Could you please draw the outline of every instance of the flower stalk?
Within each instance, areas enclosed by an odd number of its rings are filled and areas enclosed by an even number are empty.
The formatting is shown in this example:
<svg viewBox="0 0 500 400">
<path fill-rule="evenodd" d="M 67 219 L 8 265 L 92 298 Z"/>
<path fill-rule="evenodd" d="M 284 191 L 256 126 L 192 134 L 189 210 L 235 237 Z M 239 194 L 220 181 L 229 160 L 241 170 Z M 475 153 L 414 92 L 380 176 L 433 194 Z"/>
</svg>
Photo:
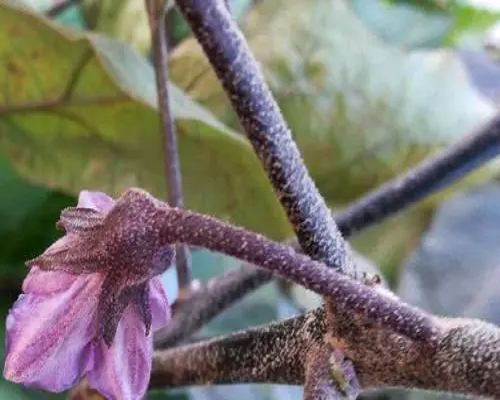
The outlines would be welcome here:
<svg viewBox="0 0 500 400">
<path fill-rule="evenodd" d="M 380 324 L 393 331 L 416 340 L 429 340 L 436 334 L 429 316 L 422 311 L 405 304 L 375 287 L 366 286 L 347 277 L 304 255 L 298 253 L 291 247 L 271 241 L 261 235 L 237 228 L 211 217 L 172 207 L 158 201 L 145 192 L 137 189 L 129 189 L 118 201 L 114 217 L 122 225 L 116 228 L 122 236 L 129 237 L 133 233 L 128 231 L 140 228 L 145 242 L 152 243 L 161 248 L 181 243 L 199 247 L 231 256 L 268 270 L 318 293 L 330 297 L 338 309 L 356 314 L 373 323 Z M 72 211 L 68 209 L 62 212 L 61 217 Z M 134 214 L 134 210 L 141 213 L 140 217 Z"/>
<path fill-rule="evenodd" d="M 294 318 L 209 340 L 161 351 L 156 351 L 153 356 L 153 366 L 150 388 L 155 389 L 207 384 L 274 383 L 305 386 L 305 396 L 320 395 L 325 392 L 338 398 L 353 396 L 360 390 L 364 390 L 401 387 L 436 391 L 491 398 L 500 398 L 500 329 L 495 325 L 472 319 L 432 317 L 437 334 L 431 343 L 417 342 L 394 333 L 381 326 L 366 323 L 359 319 L 348 322 L 339 320 L 333 325 L 329 322 L 323 306 Z M 336 365 L 343 364 L 343 374 L 337 375 Z M 334 353 L 334 366 L 330 357 L 326 361 L 323 356 Z M 329 367 L 330 377 L 325 375 L 325 367 Z M 342 361 L 342 352 L 349 358 Z M 352 367 L 357 371 L 355 376 Z"/>
</svg>

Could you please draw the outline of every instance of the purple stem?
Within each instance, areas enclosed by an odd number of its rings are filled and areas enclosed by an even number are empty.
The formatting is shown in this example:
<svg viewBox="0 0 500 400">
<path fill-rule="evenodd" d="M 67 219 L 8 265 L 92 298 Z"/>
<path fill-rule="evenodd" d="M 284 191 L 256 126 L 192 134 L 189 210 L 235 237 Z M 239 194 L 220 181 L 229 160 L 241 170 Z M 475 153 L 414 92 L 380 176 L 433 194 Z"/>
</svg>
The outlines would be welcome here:
<svg viewBox="0 0 500 400">
<path fill-rule="evenodd" d="M 146 6 L 148 10 L 148 14 L 152 37 L 153 59 L 155 67 L 156 82 L 158 95 L 158 105 L 160 113 L 160 119 L 162 135 L 162 143 L 164 155 L 164 173 L 168 195 L 168 203 L 175 207 L 183 207 L 183 201 L 180 164 L 178 153 L 177 139 L 171 111 L 168 87 L 168 51 L 167 36 L 165 24 L 165 18 L 164 1 L 160 0 L 146 0 Z M 177 246 L 176 251 L 176 267 L 178 283 L 180 289 L 188 288 L 191 280 L 191 255 L 188 246 Z"/>
<path fill-rule="evenodd" d="M 284 119 L 245 40 L 224 1 L 190 0 L 178 0 L 177 5 L 201 45 L 231 102 L 248 137 L 266 172 L 296 234 L 299 242 L 305 253 L 314 259 L 319 260 L 337 271 L 356 277 L 357 273 L 346 249 L 346 245 L 323 199 L 309 175 L 301 156 Z"/>
<path fill-rule="evenodd" d="M 494 158 L 500 152 L 500 117 L 497 117 L 476 131 L 465 135 L 463 139 L 445 149 L 436 155 L 428 158 L 406 172 L 357 200 L 334 218 L 341 232 L 348 237 L 391 216 L 412 204 L 422 199 L 446 185 L 463 177 L 468 173 Z M 203 307 L 197 307 L 189 314 L 175 316 L 176 325 L 162 332 L 158 346 L 171 345 L 175 343 L 170 337 L 175 338 L 186 337 L 190 335 L 227 307 L 233 304 L 250 292 L 272 279 L 272 275 L 263 270 L 255 269 L 253 271 L 245 270 L 238 279 L 237 271 L 232 280 L 241 290 L 235 291 L 224 286 L 212 291 L 209 287 L 204 293 L 197 296 Z M 195 320 L 198 324 L 189 324 L 185 322 L 189 319 Z"/>
<path fill-rule="evenodd" d="M 377 290 L 357 282 L 304 255 L 298 253 L 291 247 L 271 241 L 261 235 L 238 228 L 219 221 L 214 218 L 176 208 L 164 207 L 158 208 L 158 214 L 153 218 L 154 229 L 158 231 L 162 245 L 182 243 L 205 248 L 209 250 L 222 253 L 242 260 L 268 270 L 318 293 L 330 297 L 338 308 L 364 316 L 369 322 L 381 324 L 400 334 L 416 340 L 431 340 L 436 333 L 430 317 L 418 309 L 400 302 L 397 298 L 383 294 Z"/>
</svg>

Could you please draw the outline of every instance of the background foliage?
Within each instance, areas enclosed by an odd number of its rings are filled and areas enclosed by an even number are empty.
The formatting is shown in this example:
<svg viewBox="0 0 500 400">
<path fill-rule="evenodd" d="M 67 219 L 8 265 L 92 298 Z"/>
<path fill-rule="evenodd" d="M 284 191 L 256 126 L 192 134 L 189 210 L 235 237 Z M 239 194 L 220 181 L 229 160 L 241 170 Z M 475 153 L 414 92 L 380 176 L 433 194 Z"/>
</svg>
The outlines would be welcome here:
<svg viewBox="0 0 500 400">
<path fill-rule="evenodd" d="M 488 120 L 497 112 L 500 96 L 500 40 L 496 41 L 495 26 L 500 27 L 500 9 L 477 1 L 329 0 L 304 1 L 294 0 L 234 0 L 230 3 L 281 107 L 315 181 L 331 206 L 336 210 Z M 160 197 L 165 196 L 153 70 L 150 61 L 150 35 L 142 0 L 82 0 L 50 20 L 43 15 L 58 2 L 51 0 L 0 0 L 0 188 L 0 310 L 3 318 L 19 292 L 26 260 L 39 253 L 58 236 L 54 224 L 61 208 L 74 203 L 80 188 L 105 191 L 115 195 L 128 186 L 141 186 Z M 358 261 L 379 268 L 400 296 L 429 310 L 445 314 L 476 316 L 500 323 L 495 288 L 500 277 L 497 245 L 500 232 L 498 162 L 492 162 L 466 179 L 384 223 L 352 239 Z M 173 8 L 168 12 L 173 113 L 178 131 L 186 207 L 225 219 L 276 239 L 289 238 L 291 230 L 221 88 L 184 22 Z M 318 297 L 298 287 L 284 288 L 270 283 L 206 326 L 200 335 L 219 334 L 289 316 L 318 304 Z M 180 398 L 301 399 L 301 389 L 268 385 L 238 385 L 149 394 L 152 399 Z M 238 265 L 237 261 L 206 252 L 194 251 L 194 274 L 204 280 Z M 25 389 L 0 380 L 0 397 L 14 400 L 64 398 Z M 175 271 L 171 269 L 162 278 L 171 299 L 176 295 Z M 406 395 L 399 392 L 390 395 L 399 398 Z"/>
</svg>

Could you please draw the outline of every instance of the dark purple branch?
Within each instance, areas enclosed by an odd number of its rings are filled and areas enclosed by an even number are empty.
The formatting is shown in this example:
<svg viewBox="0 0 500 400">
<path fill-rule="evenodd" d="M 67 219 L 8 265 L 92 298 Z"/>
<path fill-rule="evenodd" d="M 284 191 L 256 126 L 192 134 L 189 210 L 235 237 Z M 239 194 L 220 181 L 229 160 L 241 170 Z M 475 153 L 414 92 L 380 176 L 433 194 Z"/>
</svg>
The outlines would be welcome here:
<svg viewBox="0 0 500 400">
<path fill-rule="evenodd" d="M 445 149 L 435 156 L 425 160 L 404 174 L 378 188 L 355 202 L 342 212 L 336 220 L 342 233 L 347 236 L 368 226 L 374 224 L 452 183 L 494 158 L 500 153 L 500 115 L 476 131 L 465 135 L 463 139 Z"/>
<path fill-rule="evenodd" d="M 219 338 L 154 353 L 150 388 L 169 388 L 194 385 L 233 383 L 272 383 L 305 384 L 305 395 L 327 393 L 331 395 L 342 386 L 348 395 L 354 395 L 357 390 L 392 387 L 416 388 L 490 398 L 500 398 L 500 329 L 496 326 L 478 320 L 456 319 L 433 317 L 437 334 L 433 343 L 414 342 L 384 329 L 353 319 L 345 328 L 334 327 L 347 322 L 342 320 L 335 321 L 333 326 L 335 331 L 345 332 L 347 336 L 338 336 L 330 331 L 331 323 L 326 323 L 325 308 L 321 307 L 295 318 Z M 344 350 L 349 359 L 339 360 L 343 367 L 345 385 L 334 371 L 329 382 L 325 369 L 331 367 L 331 358 L 325 359 L 321 357 L 331 353 L 341 355 Z M 353 365 L 359 380 L 358 384 L 353 373 Z"/>
<path fill-rule="evenodd" d="M 496 156 L 500 150 L 500 117 L 497 117 L 476 132 L 465 135 L 463 139 L 434 156 L 430 157 L 400 176 L 369 193 L 350 205 L 335 218 L 339 228 L 347 238 L 363 229 L 380 222 L 416 202 L 437 191 L 443 187 L 461 178 Z M 176 315 L 173 320 L 178 320 L 175 326 L 185 326 L 187 330 L 171 332 L 169 328 L 162 334 L 166 343 L 174 344 L 173 337 L 188 337 L 224 309 L 211 310 L 209 304 L 221 304 L 219 297 L 223 299 L 226 307 L 230 306 L 252 291 L 270 280 L 272 275 L 262 276 L 262 270 L 256 270 L 243 273 L 240 281 L 234 275 L 234 281 L 241 291 L 231 291 L 230 295 L 222 289 L 215 291 L 208 288 L 204 295 L 197 296 L 200 302 L 206 304 L 204 308 L 198 307 L 188 317 L 197 320 L 197 324 L 185 324 L 188 316 Z M 259 284 L 255 285 L 253 275 L 262 278 L 258 280 Z M 167 339 L 171 334 L 173 339 Z"/>
<path fill-rule="evenodd" d="M 370 322 L 384 325 L 402 335 L 409 336 L 416 340 L 428 340 L 435 334 L 429 317 L 422 311 L 400 302 L 396 299 L 355 281 L 304 255 L 298 253 L 291 247 L 271 241 L 261 235 L 249 232 L 241 228 L 234 227 L 210 217 L 165 205 L 158 208 L 157 214 L 151 217 L 151 229 L 158 231 L 159 242 L 163 246 L 179 243 L 200 247 L 234 257 L 268 270 L 318 293 L 330 297 L 339 309 L 361 315 Z M 131 207 L 139 209 L 134 203 L 141 201 L 137 192 L 131 191 L 120 200 Z"/>
<path fill-rule="evenodd" d="M 167 36 L 165 24 L 165 0 L 146 0 L 146 5 L 152 37 L 152 48 L 156 79 L 162 136 L 162 141 L 164 156 L 164 173 L 168 194 L 168 203 L 175 207 L 183 207 L 182 185 L 176 133 L 171 111 L 168 87 L 168 53 Z M 176 248 L 176 266 L 178 282 L 181 296 L 184 288 L 188 288 L 191 280 L 191 255 L 188 247 L 181 245 Z"/>
<path fill-rule="evenodd" d="M 260 160 L 295 231 L 299 242 L 305 253 L 340 272 L 356 277 L 356 271 L 347 251 L 346 246 L 324 201 L 308 173 L 300 154 L 280 111 L 246 42 L 224 1 L 188 0 L 178 0 L 177 4 L 208 58 L 230 100 L 249 139 Z"/>
<path fill-rule="evenodd" d="M 452 391 L 465 394 L 500 398 L 500 329 L 496 326 L 479 320 L 445 318 L 429 315 L 400 301 L 395 295 L 377 285 L 364 285 L 282 244 L 273 242 L 260 235 L 234 227 L 210 217 L 171 207 L 139 189 L 130 189 L 123 194 L 109 212 L 103 215 L 94 210 L 79 207 L 62 210 L 58 225 L 75 234 L 63 250 L 45 253 L 27 264 L 45 270 L 62 270 L 68 273 L 91 273 L 95 271 L 121 271 L 124 259 L 132 260 L 135 268 L 132 274 L 124 275 L 124 279 L 142 282 L 165 271 L 165 257 L 172 258 L 172 244 L 185 243 L 223 253 L 257 265 L 325 296 L 325 306 L 284 323 L 293 333 L 279 336 L 280 324 L 262 328 L 252 334 L 244 333 L 167 351 L 163 355 L 170 359 L 156 365 L 170 381 L 188 379 L 194 383 L 217 383 L 243 381 L 295 382 L 304 378 L 304 364 L 294 362 L 299 352 L 305 360 L 318 340 L 340 358 L 335 357 L 334 364 L 341 367 L 341 379 L 334 378 L 340 384 L 339 389 L 346 388 L 342 377 L 355 377 L 352 362 L 363 387 L 382 387 L 390 385 Z M 218 370 L 206 379 L 206 364 Z"/>
<path fill-rule="evenodd" d="M 367 286 L 331 269 L 283 244 L 271 241 L 263 236 L 228 224 L 211 217 L 173 207 L 154 198 L 145 191 L 138 189 L 128 189 L 118 200 L 104 218 L 98 213 L 90 209 L 74 207 L 62 210 L 58 225 L 69 231 L 82 230 L 82 240 L 71 242 L 73 248 L 48 254 L 43 254 L 26 264 L 45 270 L 55 270 L 63 268 L 65 272 L 78 273 L 112 268 L 119 271 L 121 267 L 113 268 L 115 264 L 123 264 L 124 259 L 130 258 L 138 272 L 133 272 L 143 280 L 160 273 L 166 269 L 165 256 L 171 259 L 172 246 L 180 243 L 203 248 L 230 256 L 260 267 L 327 297 L 340 312 L 349 312 L 372 324 L 378 324 L 417 341 L 431 341 L 435 334 L 431 318 L 423 311 L 398 301 L 395 297 L 372 286 Z"/>
<path fill-rule="evenodd" d="M 152 373 L 150 384 L 150 388 L 178 387 L 176 386 L 251 382 L 256 383 L 260 382 L 271 383 L 302 384 L 304 375 L 304 368 L 303 357 L 311 340 L 320 342 L 326 326 L 313 326 L 305 324 L 309 314 L 305 314 L 297 318 L 263 327 L 254 328 L 244 332 L 232 334 L 224 337 L 154 353 Z M 317 323 L 322 323 L 324 319 L 317 319 Z M 322 313 L 322 308 L 317 311 Z"/>
</svg>

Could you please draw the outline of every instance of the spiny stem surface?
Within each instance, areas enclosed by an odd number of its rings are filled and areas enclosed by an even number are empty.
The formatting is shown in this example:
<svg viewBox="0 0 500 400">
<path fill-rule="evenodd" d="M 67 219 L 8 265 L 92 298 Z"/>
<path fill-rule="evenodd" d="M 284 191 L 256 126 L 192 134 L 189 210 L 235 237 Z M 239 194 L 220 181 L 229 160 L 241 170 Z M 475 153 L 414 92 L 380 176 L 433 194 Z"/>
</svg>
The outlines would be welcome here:
<svg viewBox="0 0 500 400">
<path fill-rule="evenodd" d="M 177 5 L 201 45 L 231 102 L 248 137 L 261 162 L 294 229 L 300 244 L 306 254 L 315 259 L 340 272 L 357 277 L 355 266 L 351 260 L 345 243 L 323 199 L 309 175 L 301 156 L 284 119 L 245 40 L 224 1 L 188 0 L 178 0 Z"/>
<path fill-rule="evenodd" d="M 204 248 L 231 256 L 268 270 L 318 293 L 330 297 L 338 308 L 361 315 L 370 322 L 381 324 L 394 331 L 417 340 L 430 340 L 435 333 L 433 326 L 427 314 L 373 288 L 357 282 L 296 251 L 291 247 L 271 241 L 261 235 L 235 227 L 210 217 L 180 209 L 164 206 L 158 208 L 157 214 L 151 217 L 151 228 L 159 232 L 160 243 L 166 246 L 176 243 L 182 243 Z M 122 201 L 126 203 L 128 198 L 134 198 L 135 192 L 129 195 L 125 194 Z"/>
<path fill-rule="evenodd" d="M 411 169 L 364 196 L 350 205 L 343 211 L 334 217 L 341 232 L 347 237 L 375 224 L 380 222 L 451 183 L 463 177 L 478 167 L 496 157 L 500 150 L 500 115 L 477 131 L 465 135 L 462 140 L 420 163 Z M 179 330 L 175 329 L 170 333 L 169 329 L 162 333 L 165 343 L 173 344 L 175 337 L 188 337 L 211 319 L 253 290 L 268 282 L 274 276 L 258 268 L 251 271 L 235 272 L 234 281 L 241 291 L 234 291 L 229 288 L 213 290 L 209 288 L 197 297 L 204 307 L 196 307 L 191 315 L 182 315 L 174 316 Z M 198 323 L 190 325 L 186 323 L 186 318 L 193 318 Z M 218 307 L 212 309 L 211 304 L 225 304 L 223 308 Z M 163 342 L 159 341 L 158 346 L 163 346 Z"/>
</svg>

